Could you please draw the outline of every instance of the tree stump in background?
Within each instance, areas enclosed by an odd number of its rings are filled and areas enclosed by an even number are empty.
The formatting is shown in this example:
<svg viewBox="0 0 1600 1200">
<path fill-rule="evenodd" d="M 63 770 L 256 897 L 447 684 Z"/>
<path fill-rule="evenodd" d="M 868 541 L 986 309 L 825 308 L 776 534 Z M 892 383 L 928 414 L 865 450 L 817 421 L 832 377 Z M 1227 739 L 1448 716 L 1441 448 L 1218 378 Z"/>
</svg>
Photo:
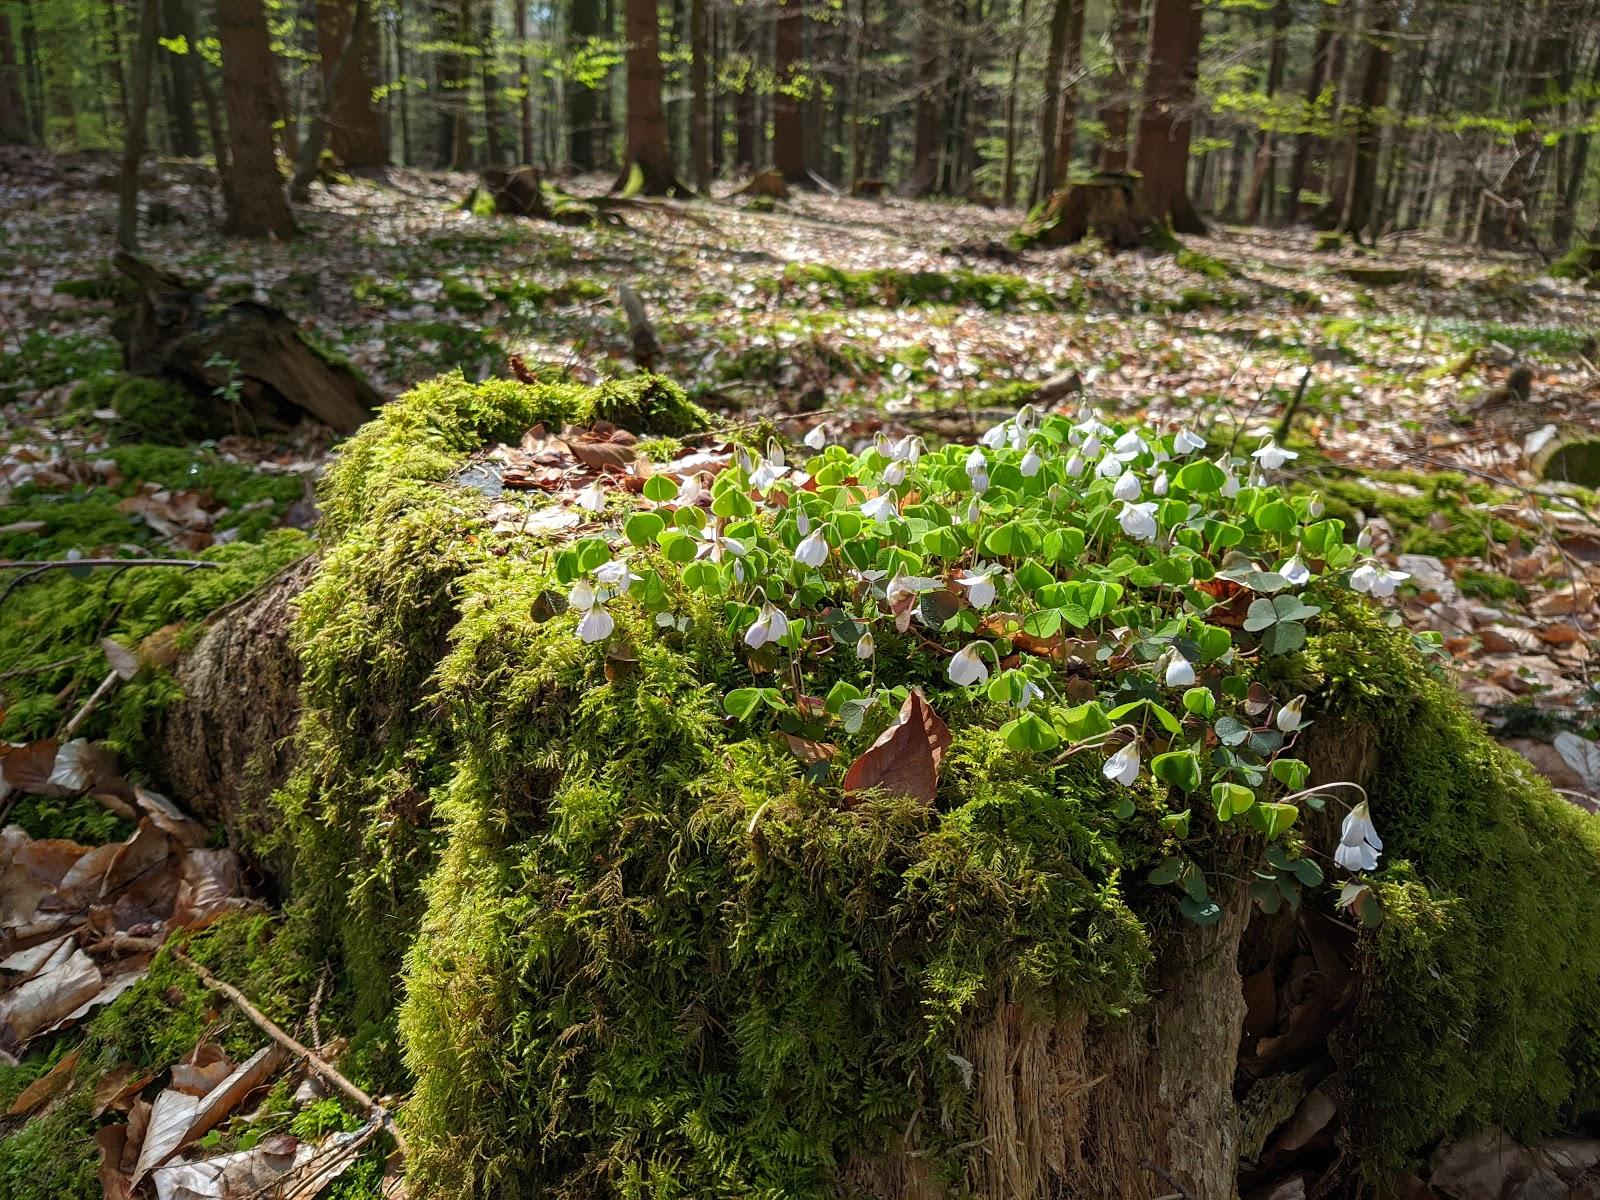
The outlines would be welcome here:
<svg viewBox="0 0 1600 1200">
<path fill-rule="evenodd" d="M 132 308 L 120 320 L 116 329 L 124 347 L 124 366 L 134 375 L 171 380 L 184 386 L 202 402 L 221 408 L 232 406 L 256 430 L 285 430 L 308 415 L 340 433 L 351 433 L 369 418 L 382 398 L 353 367 L 320 356 L 305 340 L 295 322 L 278 308 L 248 300 L 219 308 L 179 278 L 123 251 L 114 259 L 117 269 L 137 286 Z"/>
<path fill-rule="evenodd" d="M 521 166 L 509 169 L 494 167 L 484 169 L 481 174 L 482 183 L 492 199 L 497 214 L 542 219 L 551 219 L 551 211 L 544 197 L 540 171 L 531 166 Z"/>
<path fill-rule="evenodd" d="M 1077 243 L 1090 234 L 1097 236 L 1110 248 L 1119 250 L 1140 248 L 1149 244 L 1156 224 L 1139 195 L 1139 177 L 1133 174 L 1104 172 L 1053 194 L 1042 213 L 1023 230 L 1022 239 L 1034 245 L 1059 246 Z"/>
<path fill-rule="evenodd" d="M 754 197 L 765 197 L 773 199 L 787 199 L 791 196 L 788 182 L 782 172 L 775 170 L 757 172 L 737 194 Z"/>
</svg>

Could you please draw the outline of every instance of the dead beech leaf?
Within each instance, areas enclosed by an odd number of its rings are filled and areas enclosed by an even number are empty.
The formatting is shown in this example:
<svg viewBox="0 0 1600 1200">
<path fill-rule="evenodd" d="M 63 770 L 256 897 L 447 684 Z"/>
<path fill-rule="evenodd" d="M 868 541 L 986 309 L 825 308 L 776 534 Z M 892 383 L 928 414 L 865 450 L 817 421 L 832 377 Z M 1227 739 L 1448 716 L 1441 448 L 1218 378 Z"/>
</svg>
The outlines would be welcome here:
<svg viewBox="0 0 1600 1200">
<path fill-rule="evenodd" d="M 100 645 L 112 670 L 124 681 L 132 680 L 139 672 L 141 665 L 139 656 L 113 639 L 108 637 L 102 639 Z"/>
<path fill-rule="evenodd" d="M 104 1200 L 128 1200 L 132 1193 L 132 1178 L 121 1164 L 128 1147 L 131 1127 L 125 1123 L 104 1126 L 95 1132 L 95 1141 L 101 1156 L 98 1174 Z"/>
<path fill-rule="evenodd" d="M 569 444 L 572 454 L 579 462 L 593 470 L 622 470 L 634 461 L 636 453 L 632 446 L 615 442 L 596 442 L 574 441 Z"/>
<path fill-rule="evenodd" d="M 178 635 L 183 629 L 183 622 L 173 622 L 158 629 L 141 640 L 138 649 L 138 656 L 141 663 L 160 669 L 170 666 L 175 662 L 179 654 Z"/>
<path fill-rule="evenodd" d="M 74 949 L 66 958 L 0 997 L 0 1047 L 14 1052 L 38 1032 L 51 1028 L 101 992 L 103 981 L 99 968 L 82 950 Z"/>
<path fill-rule="evenodd" d="M 831 760 L 838 752 L 838 747 L 831 743 L 817 741 L 785 733 L 784 736 L 792 753 L 803 763 L 810 765 Z"/>
<path fill-rule="evenodd" d="M 162 1166 L 192 1141 L 202 1136 L 236 1109 L 248 1094 L 277 1073 L 287 1056 L 282 1048 L 274 1044 L 259 1051 L 210 1090 L 205 1096 L 197 1098 L 173 1088 L 166 1089 L 156 1098 L 151 1112 L 149 1128 L 140 1151 L 133 1177 L 135 1186 L 150 1172 Z"/>
<path fill-rule="evenodd" d="M 938 772 L 942 757 L 952 740 L 947 725 L 929 705 L 919 690 L 912 690 L 896 719 L 849 769 L 842 784 L 847 804 L 860 793 L 875 789 L 891 795 L 907 796 L 931 806 L 936 798 Z"/>
<path fill-rule="evenodd" d="M 60 789 L 52 788 L 49 782 L 59 745 L 55 739 L 46 739 L 24 746 L 7 748 L 0 760 L 0 779 L 10 787 L 26 793 L 54 795 L 62 794 Z"/>
<path fill-rule="evenodd" d="M 91 1114 L 95 1119 L 109 1111 L 125 1111 L 131 1108 L 139 1091 L 149 1083 L 153 1075 L 140 1072 L 130 1064 L 122 1064 L 108 1072 L 95 1087 Z"/>
<path fill-rule="evenodd" d="M 9 1117 L 28 1116 L 59 1096 L 70 1085 L 82 1050 L 75 1049 L 57 1062 L 49 1071 L 36 1079 L 17 1096 L 7 1111 Z"/>
<path fill-rule="evenodd" d="M 238 1198 L 283 1194 L 280 1189 L 289 1174 L 310 1163 L 315 1153 L 314 1148 L 288 1134 L 278 1134 L 264 1139 L 252 1148 L 194 1162 L 177 1162 L 155 1171 L 152 1176 L 160 1200 L 234 1200 Z"/>
<path fill-rule="evenodd" d="M 134 789 L 134 798 L 140 810 L 144 812 L 154 826 L 186 847 L 192 849 L 204 846 L 210 838 L 203 827 L 164 795 L 136 785 Z"/>
</svg>

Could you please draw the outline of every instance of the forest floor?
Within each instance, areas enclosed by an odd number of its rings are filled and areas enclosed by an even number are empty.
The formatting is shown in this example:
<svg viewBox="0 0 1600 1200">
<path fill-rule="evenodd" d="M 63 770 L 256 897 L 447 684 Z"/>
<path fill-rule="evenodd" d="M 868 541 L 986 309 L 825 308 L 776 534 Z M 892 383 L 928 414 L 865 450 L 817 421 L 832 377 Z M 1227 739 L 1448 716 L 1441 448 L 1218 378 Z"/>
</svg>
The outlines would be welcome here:
<svg viewBox="0 0 1600 1200">
<path fill-rule="evenodd" d="M 351 360 L 386 397 L 457 367 L 473 378 L 511 374 L 511 358 L 585 382 L 635 371 L 616 286 L 635 287 L 658 328 L 662 373 L 735 422 L 768 421 L 793 434 L 820 419 L 855 438 L 898 429 L 963 440 L 1017 408 L 1043 383 L 1076 372 L 1079 388 L 1059 401 L 1201 430 L 1212 445 L 1247 450 L 1271 434 L 1299 454 L 1286 471 L 1411 576 L 1399 610 L 1414 629 L 1436 631 L 1479 712 L 1576 802 L 1600 807 L 1596 660 L 1600 644 L 1600 504 L 1593 489 L 1541 480 L 1549 453 L 1570 439 L 1600 436 L 1600 293 L 1544 276 L 1542 263 L 1404 236 L 1371 252 L 1345 244 L 1323 250 L 1312 231 L 1220 228 L 1174 255 L 1009 249 L 1022 214 L 955 204 L 801 194 L 781 203 L 619 201 L 615 223 L 581 227 L 478 216 L 463 208 L 471 176 L 407 171 L 318 190 L 293 243 L 232 242 L 215 233 L 215 197 L 193 165 L 161 163 L 146 197 L 177 219 L 147 229 L 143 254 L 223 302 L 251 298 L 281 306 L 327 350 Z M 118 285 L 109 263 L 116 212 L 108 159 L 18 155 L 0 164 L 0 561 L 125 554 L 187 556 L 220 545 L 283 542 L 285 555 L 304 552 L 292 531 L 315 527 L 314 481 L 329 458 L 331 438 L 316 429 L 162 446 L 161 416 L 107 407 L 122 361 L 112 326 Z M 0 609 L 0 740 L 34 740 L 60 728 L 118 657 L 92 630 L 73 651 L 84 674 L 52 696 L 28 691 L 62 649 L 7 637 Z M 165 832 L 164 880 L 222 870 L 196 831 L 141 792 L 118 823 L 96 808 L 17 806 L 26 839 L 136 843 L 151 820 Z M 17 1119 L 52 1103 L 62 1057 L 53 1051 L 0 1071 L 0 1097 Z M 182 1053 L 241 1061 L 255 1034 L 216 1035 L 195 1002 L 195 1029 L 178 1028 L 145 1055 L 160 1070 Z M 16 1122 L 0 1117 L 0 1191 L 23 1154 L 5 1149 Z M 331 1119 L 311 1132 L 367 1139 L 375 1127 Z M 1502 391 L 1517 365 L 1532 372 L 1527 398 Z M 212 881 L 217 904 L 237 905 L 238 877 Z M 563 181 L 577 195 L 599 195 L 606 180 Z M 93 1155 L 72 1168 L 95 1178 Z"/>
</svg>

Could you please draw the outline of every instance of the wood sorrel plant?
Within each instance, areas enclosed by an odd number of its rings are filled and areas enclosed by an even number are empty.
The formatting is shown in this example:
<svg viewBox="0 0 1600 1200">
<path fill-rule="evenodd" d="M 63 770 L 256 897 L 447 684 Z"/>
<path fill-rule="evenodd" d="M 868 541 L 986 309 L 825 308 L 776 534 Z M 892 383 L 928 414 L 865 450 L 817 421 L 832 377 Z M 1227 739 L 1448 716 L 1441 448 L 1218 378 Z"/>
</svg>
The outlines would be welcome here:
<svg viewBox="0 0 1600 1200">
<path fill-rule="evenodd" d="M 1307 720 L 1304 697 L 1275 697 L 1251 678 L 1260 659 L 1299 651 L 1330 587 L 1388 596 L 1403 579 L 1344 542 L 1341 521 L 1321 518 L 1316 497 L 1287 495 L 1267 478 L 1295 454 L 1266 441 L 1250 455 L 1215 454 L 1193 430 L 1172 433 L 1024 409 L 973 445 L 928 448 L 915 436 L 878 440 L 855 454 L 811 431 L 800 463 L 774 443 L 762 455 L 742 450 L 713 480 L 653 475 L 643 486 L 644 507 L 625 520 L 623 544 L 590 537 L 563 549 L 555 566 L 576 612 L 575 636 L 603 643 L 617 628 L 607 606 L 640 604 L 666 637 L 686 631 L 690 595 L 697 613 L 716 612 L 748 659 L 753 682 L 726 693 L 724 708 L 735 721 L 771 724 L 808 748 L 809 775 L 820 784 L 834 776 L 824 738 L 850 738 L 887 722 L 919 678 L 938 680 L 937 705 L 992 705 L 1008 744 L 1019 753 L 1058 757 L 1086 752 L 1104 754 L 1104 777 L 1125 790 L 1147 775 L 1191 804 L 1161 822 L 1181 848 L 1197 805 L 1225 824 L 1242 820 L 1266 845 L 1250 892 L 1270 912 L 1323 880 L 1320 867 L 1281 844 L 1304 802 L 1320 809 L 1328 783 L 1308 788 L 1309 767 L 1292 753 Z M 1184 914 L 1204 924 L 1220 918 L 1200 870 L 1179 848 L 1151 871 L 1150 882 L 1180 886 Z M 1357 840 L 1366 854 L 1340 856 L 1341 865 L 1371 869 L 1376 832 L 1362 803 Z M 1134 815 L 1133 795 L 1122 793 L 1116 814 Z"/>
</svg>

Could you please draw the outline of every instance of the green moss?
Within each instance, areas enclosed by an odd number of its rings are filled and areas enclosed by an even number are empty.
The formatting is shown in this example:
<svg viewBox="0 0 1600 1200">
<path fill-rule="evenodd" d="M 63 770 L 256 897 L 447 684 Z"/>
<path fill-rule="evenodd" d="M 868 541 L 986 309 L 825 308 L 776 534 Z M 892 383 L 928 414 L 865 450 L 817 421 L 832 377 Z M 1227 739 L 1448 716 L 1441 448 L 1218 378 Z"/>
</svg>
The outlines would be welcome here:
<svg viewBox="0 0 1600 1200">
<path fill-rule="evenodd" d="M 1504 545 L 1517 535 L 1517 529 L 1505 521 L 1484 515 L 1483 509 L 1497 497 L 1493 489 L 1453 472 L 1431 474 L 1392 473 L 1387 481 L 1400 484 L 1406 492 L 1346 479 L 1321 479 L 1315 482 L 1329 515 L 1344 520 L 1351 537 L 1360 527 L 1358 513 L 1369 519 L 1382 515 L 1395 531 L 1399 551 L 1447 558 L 1483 556 L 1491 542 Z M 1385 481 L 1382 472 L 1371 477 L 1377 484 Z"/>
<path fill-rule="evenodd" d="M 120 350 L 112 343 L 90 335 L 68 334 L 64 335 L 35 331 L 24 335 L 17 351 L 0 354 L 0 395 L 19 389 L 49 389 L 116 372 L 121 366 Z"/>
<path fill-rule="evenodd" d="M 33 839 L 63 839 L 89 845 L 125 840 L 134 832 L 134 825 L 103 806 L 91 797 L 61 798 L 32 795 L 20 796 L 7 814 L 7 823 L 19 825 Z"/>
<path fill-rule="evenodd" d="M 1179 267 L 1215 282 L 1228 282 L 1238 277 L 1238 271 L 1220 259 L 1186 246 L 1182 246 L 1177 250 L 1175 261 Z"/>
<path fill-rule="evenodd" d="M 1600 270 L 1600 245 L 1587 242 L 1579 242 L 1549 266 L 1547 273 L 1554 277 L 1577 280 L 1589 284 Z"/>
<path fill-rule="evenodd" d="M 11 1200 L 98 1200 L 103 1194 L 98 1178 L 99 1153 L 94 1141 L 91 1096 L 80 1088 L 62 1103 L 30 1121 L 0 1141 L 0 1194 Z"/>
<path fill-rule="evenodd" d="M 1439 1137 L 1495 1125 L 1524 1140 L 1596 1111 L 1600 1098 L 1593 1038 L 1600 983 L 1600 823 L 1555 794 L 1517 755 L 1496 745 L 1467 711 L 1453 684 L 1427 670 L 1407 646 L 1409 634 L 1384 628 L 1353 606 L 1339 614 L 1342 630 L 1316 638 L 1306 656 L 1331 714 L 1375 730 L 1379 760 L 1368 784 L 1373 814 L 1387 846 L 1379 890 L 1386 920 L 1368 936 L 1362 1007 L 1340 1037 L 1340 1057 L 1360 1103 L 1350 1110 L 1352 1144 L 1371 1179 L 1381 1180 Z"/>
<path fill-rule="evenodd" d="M 180 443 L 214 437 L 228 431 L 221 404 L 202 402 L 180 385 L 169 381 L 120 373 L 93 378 L 80 385 L 73 394 L 73 406 L 91 410 L 108 409 L 114 411 L 119 423 L 113 432 L 119 439 L 150 443 Z"/>
<path fill-rule="evenodd" d="M 362 276 L 353 281 L 351 290 L 353 298 L 359 303 L 381 309 L 409 307 L 415 302 L 410 288 L 396 279 L 373 276 Z"/>
<path fill-rule="evenodd" d="M 133 299 L 137 290 L 131 280 L 119 273 L 108 272 L 95 276 L 58 281 L 51 289 L 54 294 L 89 300 L 126 302 Z"/>
<path fill-rule="evenodd" d="M 1317 234 L 1313 248 L 1318 253 L 1331 253 L 1339 251 L 1344 248 L 1344 238 L 1341 233 L 1329 231 Z"/>
<path fill-rule="evenodd" d="M 442 280 L 442 294 L 443 302 L 458 311 L 470 314 L 480 314 L 488 309 L 491 302 L 489 296 L 468 280 L 457 276 L 450 276 Z"/>
<path fill-rule="evenodd" d="M 1522 602 L 1527 599 L 1527 589 L 1515 580 L 1496 572 L 1471 568 L 1462 568 L 1456 575 L 1456 581 L 1462 593 L 1469 596 L 1500 604 L 1512 601 Z"/>
<path fill-rule="evenodd" d="M 1051 311 L 1080 309 L 1085 299 L 1075 287 L 1065 296 L 1048 290 L 1021 276 L 973 271 L 965 268 L 942 272 L 885 268 L 854 271 L 818 264 L 790 264 L 779 278 L 760 282 L 767 289 L 781 293 L 798 290 L 810 295 L 818 291 L 832 294 L 836 303 L 852 306 L 917 306 L 935 304 L 969 305 L 993 311 L 1029 305 Z"/>
<path fill-rule="evenodd" d="M 486 364 L 494 365 L 503 361 L 504 347 L 488 333 L 471 327 L 439 320 L 393 321 L 386 326 L 386 334 L 390 341 L 406 345 L 415 369 L 429 373 L 456 370 L 478 370 Z"/>
</svg>

